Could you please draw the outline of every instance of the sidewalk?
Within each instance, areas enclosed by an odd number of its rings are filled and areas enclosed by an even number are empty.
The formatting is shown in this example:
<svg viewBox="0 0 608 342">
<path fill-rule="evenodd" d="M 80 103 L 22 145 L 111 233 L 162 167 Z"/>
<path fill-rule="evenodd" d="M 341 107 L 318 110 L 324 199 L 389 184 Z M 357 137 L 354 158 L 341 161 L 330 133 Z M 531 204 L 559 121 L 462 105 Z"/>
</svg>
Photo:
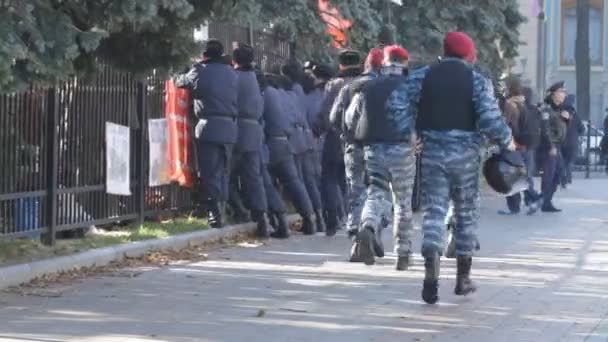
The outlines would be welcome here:
<svg viewBox="0 0 608 342">
<path fill-rule="evenodd" d="M 443 260 L 440 305 L 432 307 L 421 304 L 420 293 L 423 274 L 422 261 L 417 253 L 413 270 L 401 273 L 394 271 L 395 256 L 391 253 L 374 267 L 346 263 L 349 243 L 345 236 L 330 239 L 323 236 L 307 237 L 297 236 L 287 241 L 270 241 L 264 246 L 250 245 L 212 250 L 207 262 L 178 264 L 163 268 L 144 269 L 122 276 L 93 278 L 72 284 L 42 289 L 33 297 L 0 292 L 0 341 L 68 341 L 91 342 L 140 341 L 260 341 L 268 342 L 381 341 L 510 341 L 608 341 L 608 179 L 578 180 L 571 189 L 558 193 L 556 204 L 565 210 L 563 214 L 513 217 L 497 216 L 496 211 L 504 206 L 504 200 L 484 197 L 480 229 L 481 253 L 474 261 L 474 276 L 481 290 L 474 296 L 463 298 L 452 295 L 455 271 L 453 260 Z M 390 243 L 390 234 L 384 234 L 387 247 Z M 413 246 L 419 247 L 420 231 Z"/>
</svg>

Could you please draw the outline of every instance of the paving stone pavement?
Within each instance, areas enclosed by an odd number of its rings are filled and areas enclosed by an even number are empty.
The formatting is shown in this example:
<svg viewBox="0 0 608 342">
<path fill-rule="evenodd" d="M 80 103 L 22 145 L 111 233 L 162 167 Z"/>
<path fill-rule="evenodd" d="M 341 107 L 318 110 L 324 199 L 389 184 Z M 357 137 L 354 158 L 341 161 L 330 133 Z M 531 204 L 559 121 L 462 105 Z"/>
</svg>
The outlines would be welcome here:
<svg viewBox="0 0 608 342">
<path fill-rule="evenodd" d="M 394 272 L 395 255 L 391 253 L 372 268 L 346 262 L 349 243 L 344 235 L 334 238 L 297 236 L 287 241 L 270 241 L 263 245 L 251 244 L 212 250 L 206 262 L 180 264 L 158 269 L 146 269 L 137 277 L 99 277 L 46 289 L 33 297 L 0 292 L 0 341 L 31 341 L 44 342 L 67 341 L 93 342 L 144 341 L 261 341 L 269 342 L 307 341 L 469 341 L 608 341 L 608 179 L 597 180 L 577 180 L 573 187 L 558 194 L 557 205 L 565 210 L 563 214 L 510 217 L 497 216 L 496 211 L 504 206 L 503 200 L 492 196 L 483 197 L 480 233 L 482 249 L 475 259 L 473 272 L 480 288 L 475 295 L 463 298 L 452 295 L 455 273 L 454 260 L 444 260 L 442 266 L 440 306 L 427 306 L 420 301 L 420 293 L 423 274 L 422 261 L 418 253 L 411 271 Z M 419 246 L 421 232 L 417 232 L 415 246 Z M 385 234 L 385 244 L 390 245 L 390 234 Z"/>
</svg>

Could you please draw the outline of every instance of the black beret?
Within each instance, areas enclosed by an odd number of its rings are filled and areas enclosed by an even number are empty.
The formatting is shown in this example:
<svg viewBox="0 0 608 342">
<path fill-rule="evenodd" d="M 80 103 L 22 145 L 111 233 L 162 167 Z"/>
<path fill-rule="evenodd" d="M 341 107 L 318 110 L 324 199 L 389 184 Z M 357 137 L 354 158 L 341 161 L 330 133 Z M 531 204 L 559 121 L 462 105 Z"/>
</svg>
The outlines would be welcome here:
<svg viewBox="0 0 608 342">
<path fill-rule="evenodd" d="M 327 65 L 323 64 L 319 64 L 319 65 L 314 66 L 312 70 L 313 74 L 316 78 L 323 79 L 328 79 L 332 78 L 333 72 L 332 68 Z"/>
<path fill-rule="evenodd" d="M 548 88 L 548 92 L 552 93 L 556 91 L 565 87 L 565 83 L 564 81 L 560 81 L 555 83 Z"/>
<path fill-rule="evenodd" d="M 338 57 L 340 65 L 347 66 L 357 66 L 361 64 L 362 62 L 361 56 L 358 51 L 350 50 L 344 50 L 339 53 Z"/>
</svg>

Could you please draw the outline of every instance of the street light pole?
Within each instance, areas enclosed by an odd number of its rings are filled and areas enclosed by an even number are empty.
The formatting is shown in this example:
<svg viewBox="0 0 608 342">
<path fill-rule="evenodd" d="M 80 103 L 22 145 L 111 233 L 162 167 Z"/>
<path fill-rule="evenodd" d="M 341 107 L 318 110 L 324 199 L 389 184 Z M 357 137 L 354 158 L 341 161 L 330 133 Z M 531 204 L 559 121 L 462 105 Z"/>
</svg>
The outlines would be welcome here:
<svg viewBox="0 0 608 342">
<path fill-rule="evenodd" d="M 546 51 L 545 47 L 546 35 L 546 24 L 545 22 L 546 14 L 544 11 L 544 0 L 534 0 L 539 2 L 539 8 L 541 9 L 538 15 L 537 44 L 538 44 L 537 49 L 537 92 L 538 96 L 542 99 L 542 95 L 545 91 L 546 73 Z"/>
</svg>

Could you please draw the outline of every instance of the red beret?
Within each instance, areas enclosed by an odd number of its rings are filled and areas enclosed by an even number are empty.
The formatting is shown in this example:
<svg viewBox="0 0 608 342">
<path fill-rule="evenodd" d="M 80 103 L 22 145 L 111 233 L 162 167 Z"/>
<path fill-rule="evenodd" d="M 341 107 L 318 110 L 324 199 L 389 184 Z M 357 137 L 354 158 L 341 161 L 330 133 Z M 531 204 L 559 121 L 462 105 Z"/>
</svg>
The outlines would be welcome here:
<svg viewBox="0 0 608 342">
<path fill-rule="evenodd" d="M 393 60 L 393 59 L 397 59 L 408 60 L 409 58 L 409 54 L 407 50 L 397 45 L 392 45 L 390 46 L 386 46 L 384 49 L 384 55 L 390 59 Z"/>
<path fill-rule="evenodd" d="M 375 48 L 371 49 L 368 55 L 366 60 L 366 64 L 367 64 L 373 68 L 377 68 L 381 66 L 383 62 L 384 56 L 384 55 L 383 51 L 379 48 Z"/>
<path fill-rule="evenodd" d="M 444 41 L 444 55 L 452 57 L 458 57 L 466 60 L 472 62 L 474 58 L 476 53 L 476 49 L 473 41 L 470 36 L 465 33 L 461 32 L 450 32 L 446 34 Z"/>
</svg>

